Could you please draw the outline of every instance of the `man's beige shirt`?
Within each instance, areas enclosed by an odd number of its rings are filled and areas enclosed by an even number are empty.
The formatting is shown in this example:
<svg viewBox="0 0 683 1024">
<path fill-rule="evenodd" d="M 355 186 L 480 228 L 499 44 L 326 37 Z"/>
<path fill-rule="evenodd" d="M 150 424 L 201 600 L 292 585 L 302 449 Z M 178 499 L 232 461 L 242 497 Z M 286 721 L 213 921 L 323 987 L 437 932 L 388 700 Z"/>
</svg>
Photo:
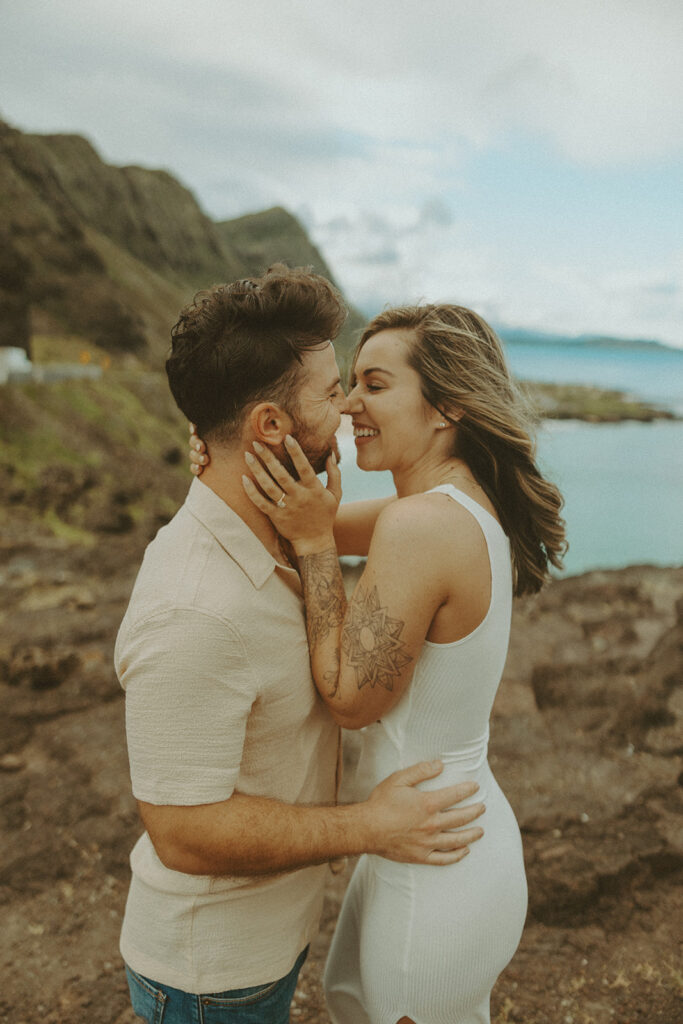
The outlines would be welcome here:
<svg viewBox="0 0 683 1024">
<path fill-rule="evenodd" d="M 139 800 L 155 804 L 194 805 L 226 801 L 234 791 L 302 804 L 321 804 L 334 802 L 338 731 L 316 692 L 311 677 L 299 574 L 278 564 L 244 522 L 209 488 L 195 479 L 183 507 L 147 549 L 117 641 L 115 659 L 118 676 L 126 694 L 126 725 L 133 792 Z M 164 867 L 145 832 L 131 852 L 132 879 L 121 937 L 121 952 L 128 965 L 146 977 L 189 992 L 216 992 L 266 983 L 286 975 L 317 929 L 327 868 L 321 865 L 266 878 L 236 878 L 186 875 Z"/>
</svg>

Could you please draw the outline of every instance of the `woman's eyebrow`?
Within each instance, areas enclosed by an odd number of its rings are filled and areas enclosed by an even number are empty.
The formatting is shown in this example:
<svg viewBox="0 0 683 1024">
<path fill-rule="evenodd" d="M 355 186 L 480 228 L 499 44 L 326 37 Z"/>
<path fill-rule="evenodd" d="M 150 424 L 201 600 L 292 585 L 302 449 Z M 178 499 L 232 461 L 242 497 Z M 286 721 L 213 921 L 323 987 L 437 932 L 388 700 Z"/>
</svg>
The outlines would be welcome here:
<svg viewBox="0 0 683 1024">
<path fill-rule="evenodd" d="M 381 367 L 371 367 L 360 371 L 360 376 L 366 376 L 373 373 L 382 373 L 390 376 L 395 377 L 395 374 L 391 371 L 388 370 Z"/>
</svg>

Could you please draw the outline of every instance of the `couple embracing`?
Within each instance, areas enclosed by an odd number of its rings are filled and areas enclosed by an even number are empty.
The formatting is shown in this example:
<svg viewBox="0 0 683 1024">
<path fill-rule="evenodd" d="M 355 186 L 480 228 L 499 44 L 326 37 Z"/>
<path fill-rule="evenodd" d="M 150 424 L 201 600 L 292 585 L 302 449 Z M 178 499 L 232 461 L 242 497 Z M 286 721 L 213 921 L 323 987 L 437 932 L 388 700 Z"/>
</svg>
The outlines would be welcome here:
<svg viewBox="0 0 683 1024">
<path fill-rule="evenodd" d="M 326 999 L 334 1024 L 484 1024 L 489 1021 L 489 992 L 519 943 L 526 911 L 526 887 L 519 826 L 487 763 L 488 721 L 506 657 L 513 595 L 538 591 L 565 546 L 559 492 L 540 473 L 498 339 L 481 317 L 459 306 L 430 305 L 389 310 L 374 318 L 360 338 L 346 395 L 331 345 L 347 315 L 338 292 L 320 275 L 276 264 L 265 275 L 200 292 L 175 325 L 167 371 L 174 398 L 203 440 L 196 442 L 194 479 L 184 506 L 149 545 L 116 644 L 117 673 L 126 692 L 126 724 L 133 789 L 146 830 L 131 853 L 132 879 L 120 941 L 134 1009 L 148 1024 L 286 1024 L 299 970 L 318 927 L 327 872 L 347 856 L 360 856 L 344 900 L 325 971 Z M 396 497 L 342 505 L 336 432 L 344 415 L 352 416 L 359 468 L 392 471 Z M 342 728 L 364 731 L 357 778 L 364 791 L 356 803 L 338 805 Z M 338 560 L 341 554 L 368 557 L 359 582 L 347 601 Z"/>
</svg>

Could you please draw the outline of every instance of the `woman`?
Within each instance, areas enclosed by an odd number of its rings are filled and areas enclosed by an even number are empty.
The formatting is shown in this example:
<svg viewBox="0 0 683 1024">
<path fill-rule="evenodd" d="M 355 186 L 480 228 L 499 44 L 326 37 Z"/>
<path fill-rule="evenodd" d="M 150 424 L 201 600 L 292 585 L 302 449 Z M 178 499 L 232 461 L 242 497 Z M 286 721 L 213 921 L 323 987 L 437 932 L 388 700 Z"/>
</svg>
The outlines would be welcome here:
<svg viewBox="0 0 683 1024">
<path fill-rule="evenodd" d="M 559 567 L 564 544 L 560 494 L 539 473 L 498 339 L 481 317 L 459 306 L 432 306 L 398 308 L 378 315 L 366 328 L 356 353 L 347 411 L 352 415 L 359 468 L 392 471 L 398 500 L 385 503 L 376 519 L 364 571 L 347 605 L 337 556 L 369 531 L 377 506 L 364 513 L 340 512 L 336 545 L 333 529 L 341 492 L 339 472 L 332 456 L 328 463 L 328 487 L 322 486 L 294 440 L 287 447 L 300 478 L 297 482 L 263 447 L 248 462 L 254 482 L 244 477 L 245 492 L 290 542 L 300 565 L 312 667 L 317 688 L 340 726 L 365 729 L 359 773 L 368 789 L 395 770 L 417 760 L 439 756 L 446 766 L 438 784 L 474 778 L 487 809 L 480 822 L 485 832 L 463 862 L 443 867 L 435 851 L 432 866 L 400 864 L 369 855 L 359 859 L 344 901 L 325 972 L 325 988 L 334 1024 L 480 1024 L 488 1021 L 491 987 L 519 944 L 526 912 L 526 889 L 520 833 L 512 811 L 487 764 L 488 720 L 506 657 L 513 595 L 540 590 L 551 564 Z"/>
</svg>

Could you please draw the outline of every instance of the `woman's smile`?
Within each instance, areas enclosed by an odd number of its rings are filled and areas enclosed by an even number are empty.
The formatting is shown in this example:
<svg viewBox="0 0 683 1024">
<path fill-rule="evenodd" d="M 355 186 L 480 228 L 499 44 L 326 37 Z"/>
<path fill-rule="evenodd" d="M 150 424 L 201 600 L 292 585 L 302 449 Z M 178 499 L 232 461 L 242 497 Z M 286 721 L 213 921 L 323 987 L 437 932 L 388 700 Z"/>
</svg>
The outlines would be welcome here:
<svg viewBox="0 0 683 1024">
<path fill-rule="evenodd" d="M 364 424 L 353 422 L 353 432 L 356 446 L 364 445 L 380 434 L 379 430 Z"/>
</svg>

